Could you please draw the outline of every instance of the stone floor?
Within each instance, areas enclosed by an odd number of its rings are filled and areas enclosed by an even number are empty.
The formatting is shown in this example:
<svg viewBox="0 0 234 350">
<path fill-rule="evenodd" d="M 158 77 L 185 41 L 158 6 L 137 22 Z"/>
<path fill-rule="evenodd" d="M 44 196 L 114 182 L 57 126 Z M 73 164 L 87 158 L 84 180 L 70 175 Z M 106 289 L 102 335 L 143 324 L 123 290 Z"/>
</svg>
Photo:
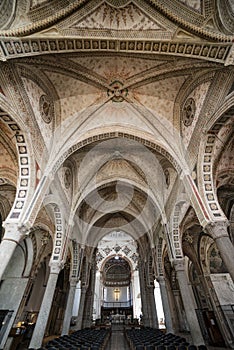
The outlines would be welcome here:
<svg viewBox="0 0 234 350">
<path fill-rule="evenodd" d="M 112 333 L 107 345 L 106 350 L 130 350 L 130 349 L 124 335 L 124 329 L 122 325 L 112 325 Z"/>
<path fill-rule="evenodd" d="M 116 325 L 112 324 L 112 333 L 105 350 L 130 350 L 130 348 L 128 344 L 124 335 L 124 329 L 123 325 Z M 207 346 L 207 349 L 210 350 L 227 350 L 228 348 L 221 347 L 217 347 Z M 191 342 L 191 340 L 189 339 L 187 340 Z"/>
</svg>

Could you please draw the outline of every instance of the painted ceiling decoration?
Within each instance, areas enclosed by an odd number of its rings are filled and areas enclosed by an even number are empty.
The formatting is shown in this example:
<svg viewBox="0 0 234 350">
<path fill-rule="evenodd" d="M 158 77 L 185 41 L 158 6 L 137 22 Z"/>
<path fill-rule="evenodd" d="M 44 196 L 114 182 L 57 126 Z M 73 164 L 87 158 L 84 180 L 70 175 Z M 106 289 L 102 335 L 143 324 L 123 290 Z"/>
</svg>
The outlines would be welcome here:
<svg viewBox="0 0 234 350">
<path fill-rule="evenodd" d="M 197 8 L 201 8 L 201 5 L 195 3 L 195 1 L 191 2 L 183 1 L 178 1 L 179 3 L 184 5 L 183 18 L 178 10 L 177 1 L 167 0 L 169 1 L 151 0 L 144 0 L 143 4 L 145 3 L 169 19 L 177 25 L 182 27 L 184 29 L 192 32 L 196 35 L 201 36 L 209 40 L 222 41 L 231 41 L 233 37 L 229 36 L 221 35 L 221 33 L 215 32 L 214 28 L 210 29 L 200 25 L 201 23 L 190 23 L 189 20 L 185 21 L 186 16 L 191 20 L 191 10 L 194 6 L 193 15 Z M 9 37 L 30 35 L 36 32 L 43 30 L 52 26 L 72 15 L 75 11 L 82 10 L 85 6 L 89 7 L 89 3 L 96 6 L 97 2 L 85 0 L 75 0 L 62 8 L 55 14 L 53 14 L 53 7 L 57 6 L 59 2 L 58 1 L 50 2 L 37 3 L 36 9 L 39 13 L 41 9 L 43 10 L 44 18 L 21 27 L 7 30 L 0 32 L 0 36 L 5 36 Z M 136 8 L 134 3 L 139 3 L 136 1 L 131 1 L 125 2 L 117 0 L 107 1 L 100 1 L 101 6 L 111 7 L 114 9 L 112 11 L 113 19 L 116 9 L 121 8 L 121 12 L 123 7 L 126 3 L 127 8 L 131 9 Z M 198 11 L 197 17 L 201 22 L 202 16 L 205 23 L 204 18 Z M 129 11 L 129 16 L 131 16 L 131 12 Z M 47 17 L 48 11 L 50 15 Z M 190 6 L 187 6 L 188 2 Z M 117 17 L 116 22 L 117 24 Z"/>
<path fill-rule="evenodd" d="M 212 293 L 202 300 L 206 309 L 214 293 L 209 275 L 231 272 L 234 279 L 231 245 L 234 241 L 234 208 L 233 204 L 234 166 L 233 162 L 234 70 L 234 6 L 231 0 L 3 0 L 0 3 L 0 159 L 0 224 L 3 223 L 0 236 L 6 249 L 0 256 L 0 275 L 4 275 L 11 257 L 15 258 L 22 246 L 28 244 L 28 252 L 21 256 L 24 278 L 32 265 L 34 274 L 44 264 L 54 275 L 61 272 L 70 276 L 69 287 L 74 287 L 78 280 L 85 293 L 84 305 L 87 313 L 78 317 L 79 321 L 91 319 L 92 310 L 87 309 L 94 291 L 94 277 L 99 275 L 101 286 L 104 279 L 105 294 L 117 287 L 130 293 L 129 287 L 139 280 L 139 285 L 131 296 L 134 301 L 145 298 L 147 309 L 142 312 L 151 319 L 148 294 L 144 297 L 144 290 L 153 294 L 154 281 L 167 282 L 160 287 L 168 287 L 171 296 L 179 301 L 175 292 L 181 288 L 181 298 L 190 293 L 183 288 L 199 286 Z M 189 308 L 187 316 L 191 315 L 191 303 L 186 298 L 177 304 Z M 219 310 L 215 309 L 221 324 L 227 326 Z M 185 284 L 183 276 L 190 276 L 194 276 Z M 6 304 L 8 310 L 16 310 L 14 305 Z M 189 327 L 194 332 L 194 316 Z M 4 255 L 11 246 L 7 261 Z M 211 306 L 218 307 L 215 297 Z M 34 275 L 27 274 L 33 284 Z M 220 239 L 225 239 L 225 249 Z M 183 329 L 178 322 L 178 330 Z"/>
<path fill-rule="evenodd" d="M 27 10 L 27 6 L 18 5 L 16 10 L 22 14 L 21 22 L 13 22 L 9 29 L 4 29 L 4 25 L 1 26 L 0 35 L 0 60 L 7 60 L 18 57 L 34 56 L 42 54 L 78 52 L 87 53 L 95 52 L 104 50 L 111 53 L 133 53 L 190 57 L 223 63 L 227 65 L 233 63 L 232 48 L 233 35 L 229 34 L 225 35 L 220 32 L 217 24 L 208 25 L 207 21 L 212 17 L 215 22 L 215 8 L 210 4 L 209 8 L 204 9 L 199 1 L 188 2 L 184 1 L 178 1 L 183 7 L 183 17 L 178 11 L 175 1 L 168 0 L 163 2 L 158 0 L 128 1 L 113 0 L 105 1 L 80 0 L 71 2 L 68 6 L 59 6 L 59 11 L 53 14 L 53 8 L 58 5 L 57 1 L 51 2 L 44 1 L 32 4 L 32 8 Z M 33 13 L 41 15 L 35 21 L 30 14 L 33 7 Z M 201 38 L 207 42 L 201 44 Z"/>
</svg>

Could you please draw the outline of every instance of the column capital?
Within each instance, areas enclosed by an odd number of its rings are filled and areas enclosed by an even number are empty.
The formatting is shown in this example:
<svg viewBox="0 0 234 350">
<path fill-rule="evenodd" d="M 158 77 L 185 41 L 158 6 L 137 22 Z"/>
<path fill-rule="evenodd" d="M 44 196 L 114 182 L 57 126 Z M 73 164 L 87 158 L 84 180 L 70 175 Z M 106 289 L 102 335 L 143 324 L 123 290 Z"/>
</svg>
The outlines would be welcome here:
<svg viewBox="0 0 234 350">
<path fill-rule="evenodd" d="M 50 273 L 56 274 L 60 274 L 59 273 L 62 269 L 64 266 L 64 265 L 61 261 L 57 262 L 53 262 L 53 261 L 49 263 L 50 269 Z"/>
<path fill-rule="evenodd" d="M 81 293 L 86 293 L 86 292 L 88 288 L 89 287 L 85 284 L 86 285 L 82 285 L 81 288 Z"/>
<path fill-rule="evenodd" d="M 173 260 L 173 264 L 175 268 L 176 271 L 184 271 L 185 269 L 185 262 L 184 258 L 180 258 L 182 259 L 175 259 Z"/>
<path fill-rule="evenodd" d="M 26 224 L 21 224 L 14 222 L 16 223 L 10 222 L 4 222 L 3 226 L 5 229 L 3 240 L 7 240 L 14 241 L 17 243 L 18 243 L 22 240 L 30 233 L 30 228 L 32 227 L 28 227 Z"/>
<path fill-rule="evenodd" d="M 228 220 L 223 220 L 221 221 L 211 222 L 207 224 L 204 228 L 205 232 L 206 232 L 215 240 L 224 237 L 229 237 L 228 233 L 227 228 L 229 225 L 229 224 Z"/>
<path fill-rule="evenodd" d="M 164 276 L 158 276 L 157 278 L 156 276 L 156 281 L 160 284 L 165 284 L 165 280 Z"/>
<path fill-rule="evenodd" d="M 72 287 L 76 287 L 78 280 L 77 278 L 71 278 L 70 281 L 70 286 Z"/>
</svg>

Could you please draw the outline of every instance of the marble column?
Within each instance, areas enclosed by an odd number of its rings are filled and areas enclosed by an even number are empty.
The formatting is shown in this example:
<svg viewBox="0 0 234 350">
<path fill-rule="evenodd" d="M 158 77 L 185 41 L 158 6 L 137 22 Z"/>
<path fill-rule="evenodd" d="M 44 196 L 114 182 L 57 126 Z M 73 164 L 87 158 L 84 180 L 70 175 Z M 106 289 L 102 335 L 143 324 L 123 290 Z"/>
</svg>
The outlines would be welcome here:
<svg viewBox="0 0 234 350">
<path fill-rule="evenodd" d="M 194 345 L 197 345 L 204 344 L 204 342 L 200 328 L 195 310 L 195 305 L 194 300 L 192 297 L 190 288 L 189 288 L 187 276 L 185 270 L 185 268 L 184 259 L 177 259 L 179 260 L 174 260 L 174 264 L 176 272 L 176 274 L 182 298 L 185 311 L 187 320 L 189 325 L 190 331 Z"/>
<path fill-rule="evenodd" d="M 148 311 L 147 302 L 148 304 L 146 293 L 146 289 L 144 275 L 144 262 L 139 259 L 139 273 L 140 289 L 141 293 L 142 311 L 142 321 L 144 326 L 146 327 L 150 327 L 150 324 Z"/>
<path fill-rule="evenodd" d="M 97 271 L 96 274 L 95 292 L 94 305 L 95 315 L 95 319 L 97 319 L 101 318 L 101 301 L 102 297 L 101 293 L 102 289 L 101 278 L 100 271 Z"/>
<path fill-rule="evenodd" d="M 58 276 L 62 266 L 58 263 L 52 263 L 50 266 L 51 269 L 46 288 L 38 316 L 33 334 L 31 340 L 29 347 L 30 348 L 38 348 L 41 346 L 49 317 L 52 304 Z"/>
<path fill-rule="evenodd" d="M 141 311 L 141 299 L 137 297 L 140 293 L 139 277 L 139 273 L 138 270 L 134 270 L 132 276 L 132 282 L 133 306 L 133 317 L 135 318 L 139 318 Z"/>
<path fill-rule="evenodd" d="M 5 271 L 12 257 L 17 246 L 21 240 L 23 240 L 26 235 L 28 231 L 27 229 L 23 227 L 19 228 L 17 224 L 12 224 L 8 223 L 4 225 L 5 231 L 5 233 L 2 241 L 0 245 L 0 282 L 2 279 Z"/>
<path fill-rule="evenodd" d="M 227 230 L 228 222 L 226 221 L 219 221 L 221 222 L 216 222 L 209 224 L 205 227 L 205 231 L 209 234 L 211 235 L 215 242 L 222 258 L 224 262 L 233 281 L 234 281 L 234 247 L 229 237 L 228 231 Z"/>
<path fill-rule="evenodd" d="M 159 284 L 162 302 L 165 319 L 166 330 L 168 334 L 169 333 L 171 332 L 174 333 L 173 325 L 171 315 L 169 301 L 166 286 L 165 282 L 165 278 L 163 276 L 159 276 L 157 279 L 157 280 Z"/>
<path fill-rule="evenodd" d="M 76 289 L 77 281 L 78 280 L 73 278 L 73 279 L 70 280 L 70 286 L 67 303 L 65 312 L 63 324 L 62 331 L 62 335 L 66 335 L 69 333 L 70 325 L 72 314 L 73 307 L 75 295 Z"/>
<path fill-rule="evenodd" d="M 82 327 L 83 321 L 84 309 L 86 296 L 87 286 L 85 285 L 86 286 L 81 286 L 81 292 L 79 308 L 77 320 L 76 327 L 75 325 L 74 330 L 80 330 Z"/>
<path fill-rule="evenodd" d="M 81 281 L 79 281 L 76 286 L 74 300 L 73 308 L 72 313 L 72 317 L 73 315 L 76 319 L 78 315 L 79 306 L 80 302 L 81 290 Z"/>
</svg>

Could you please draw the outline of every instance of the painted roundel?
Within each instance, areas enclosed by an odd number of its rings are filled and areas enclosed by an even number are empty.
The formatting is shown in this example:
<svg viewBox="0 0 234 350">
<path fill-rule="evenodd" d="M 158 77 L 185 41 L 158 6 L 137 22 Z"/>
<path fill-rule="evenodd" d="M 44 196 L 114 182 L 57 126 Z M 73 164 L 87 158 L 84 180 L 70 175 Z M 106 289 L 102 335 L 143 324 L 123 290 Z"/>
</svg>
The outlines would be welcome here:
<svg viewBox="0 0 234 350">
<path fill-rule="evenodd" d="M 185 126 L 187 127 L 191 125 L 193 121 L 195 114 L 196 108 L 195 104 L 195 100 L 192 98 L 188 98 L 185 103 L 182 112 L 182 119 Z"/>
<path fill-rule="evenodd" d="M 72 178 L 72 174 L 69 168 L 66 168 L 64 175 L 64 184 L 66 189 L 67 189 L 71 186 Z"/>
<path fill-rule="evenodd" d="M 44 120 L 45 123 L 49 124 L 51 122 L 52 118 L 52 105 L 51 101 L 48 96 L 44 94 L 40 96 L 39 103 L 40 112 L 43 120 Z"/>
</svg>

